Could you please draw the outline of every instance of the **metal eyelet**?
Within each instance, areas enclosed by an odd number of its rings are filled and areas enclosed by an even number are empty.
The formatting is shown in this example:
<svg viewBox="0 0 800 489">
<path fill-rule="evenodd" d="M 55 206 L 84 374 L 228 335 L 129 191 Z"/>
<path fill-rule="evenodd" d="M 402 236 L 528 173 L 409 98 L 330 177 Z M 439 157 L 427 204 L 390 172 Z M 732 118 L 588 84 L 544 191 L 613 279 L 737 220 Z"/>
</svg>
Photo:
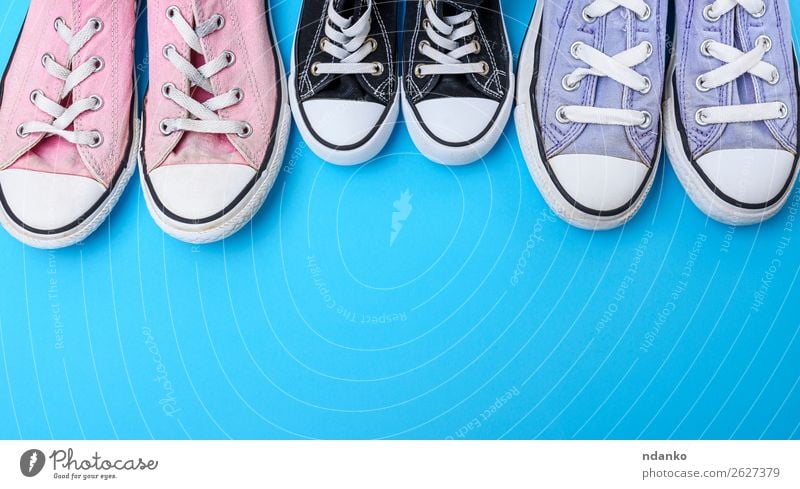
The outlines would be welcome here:
<svg viewBox="0 0 800 489">
<path fill-rule="evenodd" d="M 102 20 L 97 17 L 93 17 L 89 19 L 89 23 L 93 28 L 96 32 L 101 32 L 104 26 Z"/>
<path fill-rule="evenodd" d="M 648 77 L 644 77 L 645 83 L 645 87 L 644 89 L 639 91 L 640 94 L 645 94 L 649 93 L 652 88 L 652 83 L 650 78 Z"/>
<path fill-rule="evenodd" d="M 644 15 L 640 16 L 637 15 L 637 19 L 640 21 L 648 21 L 651 16 L 652 11 L 648 4 L 647 6 L 646 4 L 646 9 Z"/>
<path fill-rule="evenodd" d="M 26 131 L 25 130 L 24 124 L 21 124 L 17 127 L 16 132 L 17 136 L 21 138 L 26 138 L 31 134 Z"/>
<path fill-rule="evenodd" d="M 649 129 L 652 123 L 652 117 L 650 113 L 646 111 L 644 111 L 641 113 L 644 118 L 644 120 L 639 126 L 639 128 L 644 129 Z"/>
<path fill-rule="evenodd" d="M 180 11 L 178 7 L 173 5 L 173 6 L 168 7 L 166 10 L 166 16 L 169 20 L 170 19 L 174 18 Z"/>
<path fill-rule="evenodd" d="M 704 8 L 703 12 L 703 16 L 707 21 L 712 22 L 716 22 L 722 17 L 720 16 L 713 16 L 712 11 L 713 5 L 709 5 Z"/>
<path fill-rule="evenodd" d="M 585 22 L 590 24 L 596 21 L 598 19 L 595 17 L 590 16 L 584 8 L 581 13 L 582 18 Z"/>
<path fill-rule="evenodd" d="M 420 64 L 419 64 L 415 66 L 414 71 L 415 76 L 420 79 L 424 78 L 426 76 L 423 72 L 422 70 L 424 65 Z"/>
<path fill-rule="evenodd" d="M 241 130 L 237 132 L 237 135 L 241 138 L 246 138 L 250 137 L 253 133 L 253 130 L 251 125 L 247 123 L 245 123 Z"/>
<path fill-rule="evenodd" d="M 424 49 L 431 46 L 429 42 L 426 40 L 422 40 L 418 45 L 418 49 L 421 54 L 424 54 Z"/>
<path fill-rule="evenodd" d="M 470 43 L 474 46 L 474 53 L 472 54 L 478 54 L 481 52 L 482 48 L 480 43 L 478 40 L 474 40 Z"/>
<path fill-rule="evenodd" d="M 237 100 L 237 102 L 241 102 L 244 98 L 244 91 L 239 88 L 235 88 L 231 90 L 231 92 L 235 97 Z"/>
<path fill-rule="evenodd" d="M 216 14 L 212 17 L 214 20 L 216 25 L 216 29 L 219 30 L 223 28 L 225 24 L 225 19 L 222 15 L 218 14 Z"/>
<path fill-rule="evenodd" d="M 173 51 L 177 52 L 177 48 L 172 44 L 166 44 L 162 49 L 162 54 L 165 58 L 169 59 L 169 54 L 172 50 Z"/>
<path fill-rule="evenodd" d="M 162 95 L 166 98 L 170 98 L 171 93 L 175 86 L 173 83 L 168 82 L 163 85 L 162 86 L 161 91 Z"/>
<path fill-rule="evenodd" d="M 789 111 L 787 106 L 783 103 L 781 103 L 779 111 L 780 113 L 780 117 L 781 119 L 785 119 L 788 115 Z"/>
<path fill-rule="evenodd" d="M 310 70 L 311 75 L 316 77 L 320 76 L 319 69 L 320 62 L 316 62 L 311 65 L 309 72 Z"/>
<path fill-rule="evenodd" d="M 574 59 L 579 59 L 579 53 L 584 43 L 577 41 L 572 44 L 570 48 L 570 52 Z"/>
<path fill-rule="evenodd" d="M 320 41 L 320 49 L 322 49 L 324 51 L 326 47 L 329 40 L 327 37 L 323 37 Z"/>
<path fill-rule="evenodd" d="M 481 70 L 480 74 L 483 76 L 488 76 L 490 73 L 491 68 L 490 67 L 488 63 L 484 61 L 479 62 L 481 66 Z"/>
<path fill-rule="evenodd" d="M 160 132 L 163 134 L 161 135 L 168 136 L 175 132 L 170 129 L 166 119 L 160 122 L 159 126 Z"/>
<path fill-rule="evenodd" d="M 94 95 L 89 98 L 94 101 L 94 105 L 90 110 L 94 111 L 98 111 L 99 110 L 103 107 L 104 103 L 103 98 L 97 95 Z"/>
<path fill-rule="evenodd" d="M 366 42 L 370 47 L 372 52 L 374 52 L 378 49 L 378 45 L 377 41 L 373 38 L 368 38 L 366 41 Z"/>
<path fill-rule="evenodd" d="M 102 70 L 105 66 L 105 64 L 103 58 L 96 56 L 93 57 L 89 60 L 93 63 L 94 67 L 94 72 L 98 72 Z"/>
<path fill-rule="evenodd" d="M 571 84 L 569 82 L 569 78 L 570 74 L 566 75 L 562 78 L 562 86 L 565 91 L 571 92 L 576 90 L 580 87 L 581 83 L 580 81 L 576 82 L 577 83 Z"/>
<path fill-rule="evenodd" d="M 427 30 L 431 28 L 431 24 L 429 19 L 425 18 L 427 19 L 423 19 L 422 23 L 423 29 Z"/>
<path fill-rule="evenodd" d="M 771 38 L 765 35 L 761 35 L 763 36 L 759 36 L 756 40 L 756 43 L 764 46 L 766 52 L 770 51 L 772 47 L 772 42 Z"/>
<path fill-rule="evenodd" d="M 54 25 L 53 23 L 54 29 L 57 33 L 58 31 L 59 22 L 60 23 L 65 24 L 65 22 L 64 18 L 59 16 L 54 21 Z"/>
<path fill-rule="evenodd" d="M 763 17 L 767 10 L 767 6 L 765 1 L 762 5 L 762 6 L 761 10 L 753 14 L 751 14 L 752 17 L 757 19 Z"/>
<path fill-rule="evenodd" d="M 229 66 L 230 66 L 235 62 L 236 58 L 232 51 L 223 51 L 222 56 L 226 58 L 225 59 L 228 67 Z"/>
<path fill-rule="evenodd" d="M 780 80 L 780 73 L 776 70 L 774 71 L 773 71 L 769 80 L 767 80 L 767 83 L 771 85 L 776 85 Z"/>
<path fill-rule="evenodd" d="M 33 90 L 30 94 L 30 99 L 31 103 L 35 105 L 38 98 L 43 95 L 43 94 L 42 90 L 36 89 L 38 90 Z"/>
<path fill-rule="evenodd" d="M 696 87 L 699 91 L 703 92 L 707 92 L 711 90 L 711 88 L 705 86 L 705 80 L 704 76 L 700 75 L 696 80 Z"/>
<path fill-rule="evenodd" d="M 700 46 L 700 52 L 705 56 L 710 57 L 711 55 L 710 49 L 714 41 L 709 39 L 706 40 L 702 42 Z"/>
<path fill-rule="evenodd" d="M 708 122 L 706 121 L 707 117 L 703 109 L 701 109 L 696 112 L 695 119 L 696 123 L 701 126 L 707 126 Z"/>
<path fill-rule="evenodd" d="M 102 134 L 98 131 L 93 131 L 92 136 L 93 134 L 93 142 L 88 146 L 91 148 L 97 148 L 103 144 L 103 139 Z"/>
<path fill-rule="evenodd" d="M 378 62 L 373 62 L 373 71 L 372 75 L 375 76 L 379 76 L 383 74 L 384 70 L 384 66 L 382 63 Z"/>
<path fill-rule="evenodd" d="M 565 124 L 572 122 L 567 118 L 566 113 L 566 107 L 564 106 L 560 106 L 556 111 L 556 120 L 561 123 Z"/>
<path fill-rule="evenodd" d="M 54 62 L 55 62 L 54 56 L 50 53 L 46 53 L 41 57 L 41 62 L 44 67 L 47 67 L 47 62 L 48 60 Z"/>
<path fill-rule="evenodd" d="M 649 41 L 645 41 L 644 43 L 646 48 L 648 58 L 649 57 L 652 55 L 652 54 L 654 50 L 653 46 Z"/>
</svg>

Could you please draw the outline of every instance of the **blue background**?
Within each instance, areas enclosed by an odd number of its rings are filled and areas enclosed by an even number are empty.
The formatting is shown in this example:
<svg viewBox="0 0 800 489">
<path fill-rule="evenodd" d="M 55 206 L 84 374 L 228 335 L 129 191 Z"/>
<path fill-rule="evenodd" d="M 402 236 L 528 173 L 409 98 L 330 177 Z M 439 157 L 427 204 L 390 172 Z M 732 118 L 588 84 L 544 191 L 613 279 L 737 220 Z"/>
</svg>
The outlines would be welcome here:
<svg viewBox="0 0 800 489">
<path fill-rule="evenodd" d="M 622 229 L 598 234 L 569 227 L 550 214 L 526 170 L 511 122 L 498 146 L 485 161 L 463 168 L 438 167 L 418 155 L 401 123 L 383 155 L 366 166 L 345 169 L 323 163 L 292 133 L 285 167 L 268 202 L 249 227 L 223 243 L 194 247 L 164 236 L 148 216 L 138 179 L 132 182 L 108 223 L 82 245 L 55 252 L 28 249 L 0 231 L 0 438 L 594 438 L 800 438 L 800 352 L 797 279 L 800 272 L 800 227 L 794 227 L 800 196 L 796 190 L 783 213 L 761 226 L 733 229 L 709 220 L 693 207 L 667 164 L 660 171 L 652 193 L 638 217 Z M 12 0 L 0 8 L 0 67 L 5 65 L 24 17 L 28 2 Z M 300 0 L 272 3 L 283 57 L 288 61 Z M 520 48 L 534 2 L 504 1 L 513 49 Z M 396 200 L 411 204 L 401 230 L 391 239 Z M 795 19 L 800 23 L 800 5 L 794 2 Z"/>
</svg>

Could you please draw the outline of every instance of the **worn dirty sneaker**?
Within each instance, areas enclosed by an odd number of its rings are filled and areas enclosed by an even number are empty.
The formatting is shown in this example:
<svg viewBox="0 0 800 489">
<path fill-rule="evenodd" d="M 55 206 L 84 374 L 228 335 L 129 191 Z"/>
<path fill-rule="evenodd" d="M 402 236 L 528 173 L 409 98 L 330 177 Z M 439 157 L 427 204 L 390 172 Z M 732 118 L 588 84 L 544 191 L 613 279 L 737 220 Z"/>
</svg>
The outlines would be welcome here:
<svg viewBox="0 0 800 489">
<path fill-rule="evenodd" d="M 675 0 L 675 7 L 681 14 L 676 21 L 675 44 L 665 105 L 665 126 L 667 150 L 674 170 L 695 205 L 710 217 L 727 224 L 742 225 L 759 223 L 775 215 L 787 201 L 797 176 L 798 162 L 798 69 L 792 42 L 791 15 L 786 0 Z"/>
<path fill-rule="evenodd" d="M 520 141 L 530 172 L 547 203 L 562 218 L 574 226 L 593 230 L 610 229 L 624 224 L 637 213 L 650 189 L 658 167 L 661 150 L 661 105 L 666 64 L 665 57 L 666 0 L 595 0 L 586 2 L 538 2 L 521 54 L 517 103 L 515 114 Z"/>
<path fill-rule="evenodd" d="M 410 134 L 420 152 L 434 162 L 450 165 L 467 164 L 481 159 L 494 147 L 508 122 L 513 104 L 514 80 L 512 58 L 501 7 L 499 0 L 413 0 L 408 2 L 405 25 L 405 69 L 402 87 L 403 111 Z"/>
<path fill-rule="evenodd" d="M 147 205 L 157 224 L 174 238 L 193 243 L 207 243 L 223 239 L 243 227 L 259 209 L 272 187 L 283 160 L 290 124 L 290 116 L 281 61 L 274 37 L 269 10 L 263 1 L 237 2 L 150 0 L 148 6 L 150 81 L 144 112 L 144 141 L 140 161 L 142 179 Z"/>
<path fill-rule="evenodd" d="M 363 163 L 375 157 L 387 143 L 397 121 L 399 110 L 397 59 L 397 0 L 304 0 L 293 47 L 290 86 L 290 98 L 295 120 L 306 143 L 321 159 L 335 164 L 348 165 Z"/>
<path fill-rule="evenodd" d="M 137 8 L 132 0 L 81 0 L 69 1 L 32 0 L 21 34 L 4 75 L 0 98 L 0 221 L 15 238 L 29 245 L 42 248 L 59 248 L 80 242 L 100 226 L 119 199 L 134 170 L 139 138 L 134 84 L 133 47 Z"/>
</svg>

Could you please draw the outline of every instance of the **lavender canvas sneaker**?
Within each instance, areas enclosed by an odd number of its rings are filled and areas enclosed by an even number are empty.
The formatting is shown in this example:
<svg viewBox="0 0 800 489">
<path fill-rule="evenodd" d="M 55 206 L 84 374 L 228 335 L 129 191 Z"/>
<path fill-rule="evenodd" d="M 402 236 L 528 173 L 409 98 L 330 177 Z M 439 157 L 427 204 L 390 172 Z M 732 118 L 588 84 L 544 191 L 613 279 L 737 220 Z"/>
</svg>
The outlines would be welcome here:
<svg viewBox="0 0 800 489">
<path fill-rule="evenodd" d="M 790 22 L 791 17 L 786 0 L 675 0 L 675 6 L 680 15 L 676 23 L 675 44 L 665 105 L 665 127 L 667 150 L 675 172 L 694 203 L 709 216 L 724 223 L 742 225 L 758 223 L 775 215 L 787 200 L 797 176 L 798 134 L 798 75 Z"/>
<path fill-rule="evenodd" d="M 0 95 L 0 223 L 16 238 L 29 245 L 42 248 L 59 248 L 80 242 L 101 225 L 119 199 L 134 170 L 139 137 L 134 84 L 133 53 L 136 10 L 134 1 L 84 0 L 64 1 L 32 0 L 23 28 L 3 78 Z"/>
<path fill-rule="evenodd" d="M 667 0 L 583 0 L 562 2 L 538 1 L 520 59 L 518 94 L 515 115 L 522 148 L 532 176 L 547 202 L 556 213 L 571 224 L 588 229 L 609 229 L 626 223 L 640 208 L 652 184 L 660 156 L 661 103 L 664 83 Z"/>
</svg>

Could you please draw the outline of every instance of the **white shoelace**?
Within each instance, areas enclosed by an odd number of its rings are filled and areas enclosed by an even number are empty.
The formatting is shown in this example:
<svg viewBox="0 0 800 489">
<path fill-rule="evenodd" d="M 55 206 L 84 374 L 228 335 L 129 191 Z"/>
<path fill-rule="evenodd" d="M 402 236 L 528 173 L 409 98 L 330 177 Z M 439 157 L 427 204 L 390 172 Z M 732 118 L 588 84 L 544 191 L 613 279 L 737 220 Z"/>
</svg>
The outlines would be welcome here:
<svg viewBox="0 0 800 489">
<path fill-rule="evenodd" d="M 65 21 L 60 17 L 55 20 L 54 27 L 63 41 L 68 45 L 68 57 L 66 66 L 57 63 L 52 55 L 48 53 L 43 56 L 42 63 L 49 74 L 65 82 L 57 100 L 53 100 L 45 96 L 41 90 L 35 90 L 31 93 L 30 100 L 39 109 L 55 118 L 51 124 L 35 121 L 23 123 L 17 129 L 17 133 L 21 138 L 34 134 L 57 135 L 74 144 L 98 147 L 103 141 L 102 134 L 98 131 L 71 131 L 67 130 L 81 114 L 102 108 L 103 102 L 102 98 L 96 95 L 75 101 L 68 108 L 62 105 L 75 88 L 96 72 L 104 68 L 103 58 L 93 57 L 71 71 L 74 58 L 83 48 L 104 26 L 99 18 L 91 18 L 84 27 L 73 35 L 72 30 L 66 26 Z"/>
<path fill-rule="evenodd" d="M 476 39 L 469 43 L 463 44 L 464 39 L 475 34 L 477 30 L 472 12 L 467 11 L 456 15 L 440 18 L 435 9 L 435 0 L 425 0 L 425 7 L 426 18 L 422 25 L 431 41 L 424 40 L 419 43 L 419 49 L 421 53 L 436 62 L 432 64 L 418 64 L 415 68 L 415 75 L 419 78 L 431 75 L 448 75 L 481 74 L 485 76 L 489 74 L 490 66 L 485 62 L 466 63 L 461 59 L 466 56 L 479 53 L 481 49 L 480 43 Z"/>
<path fill-rule="evenodd" d="M 321 42 L 321 49 L 335 58 L 338 62 L 328 63 L 315 62 L 311 68 L 311 75 L 318 76 L 328 74 L 364 74 L 381 75 L 384 70 L 383 64 L 379 62 L 364 62 L 367 56 L 377 49 L 377 41 L 368 37 L 371 29 L 372 9 L 372 1 L 368 0 L 367 7 L 361 16 L 355 21 L 351 18 L 345 18 L 334 9 L 334 0 L 330 0 L 328 7 L 327 18 L 325 25 L 325 37 Z"/>
<path fill-rule="evenodd" d="M 714 58 L 726 64 L 698 77 L 696 81 L 697 89 L 704 92 L 714 89 L 735 81 L 747 73 L 772 85 L 777 84 L 780 79 L 780 74 L 776 67 L 763 61 L 763 57 L 772 47 L 772 40 L 764 35 L 756 39 L 754 49 L 744 52 L 732 46 L 711 40 L 704 41 L 699 48 L 705 56 Z M 705 107 L 696 112 L 696 122 L 701 125 L 752 122 L 779 119 L 788 117 L 788 107 L 782 102 L 770 102 L 768 103 L 742 104 L 737 106 Z M 703 10 L 706 20 L 714 22 L 740 4 L 751 16 L 760 17 L 766 12 L 766 4 L 761 0 L 717 0 Z"/>
<path fill-rule="evenodd" d="M 562 87 L 568 91 L 574 91 L 579 87 L 583 79 L 590 76 L 611 78 L 626 87 L 644 94 L 651 90 L 652 84 L 650 79 L 636 72 L 633 68 L 646 61 L 653 53 L 653 47 L 650 42 L 645 41 L 612 57 L 582 42 L 577 42 L 572 45 L 570 51 L 573 57 L 587 64 L 589 68 L 580 68 L 562 78 Z M 649 127 L 653 119 L 649 112 L 623 109 L 581 106 L 562 106 L 557 109 L 556 117 L 559 122 L 590 124 Z M 642 0 L 596 0 L 583 9 L 582 16 L 587 23 L 593 22 L 620 7 L 627 9 L 634 13 L 639 20 L 647 20 L 651 14 L 651 8 Z"/>
<path fill-rule="evenodd" d="M 210 78 L 236 62 L 233 52 L 227 51 L 198 68 L 180 54 L 174 45 L 168 44 L 163 48 L 163 55 L 193 84 L 214 96 L 202 104 L 177 88 L 174 84 L 168 83 L 162 87 L 162 94 L 187 111 L 194 118 L 182 119 L 166 119 L 160 122 L 160 128 L 163 134 L 168 135 L 178 131 L 184 131 L 215 134 L 236 134 L 241 137 L 249 137 L 253 131 L 251 126 L 245 122 L 222 120 L 216 112 L 236 105 L 244 98 L 242 89 L 235 88 L 224 94 L 215 95 Z M 201 39 L 218 30 L 222 29 L 225 22 L 223 16 L 216 14 L 193 29 L 185 19 L 177 7 L 169 7 L 166 15 L 192 50 L 202 55 Z"/>
</svg>

